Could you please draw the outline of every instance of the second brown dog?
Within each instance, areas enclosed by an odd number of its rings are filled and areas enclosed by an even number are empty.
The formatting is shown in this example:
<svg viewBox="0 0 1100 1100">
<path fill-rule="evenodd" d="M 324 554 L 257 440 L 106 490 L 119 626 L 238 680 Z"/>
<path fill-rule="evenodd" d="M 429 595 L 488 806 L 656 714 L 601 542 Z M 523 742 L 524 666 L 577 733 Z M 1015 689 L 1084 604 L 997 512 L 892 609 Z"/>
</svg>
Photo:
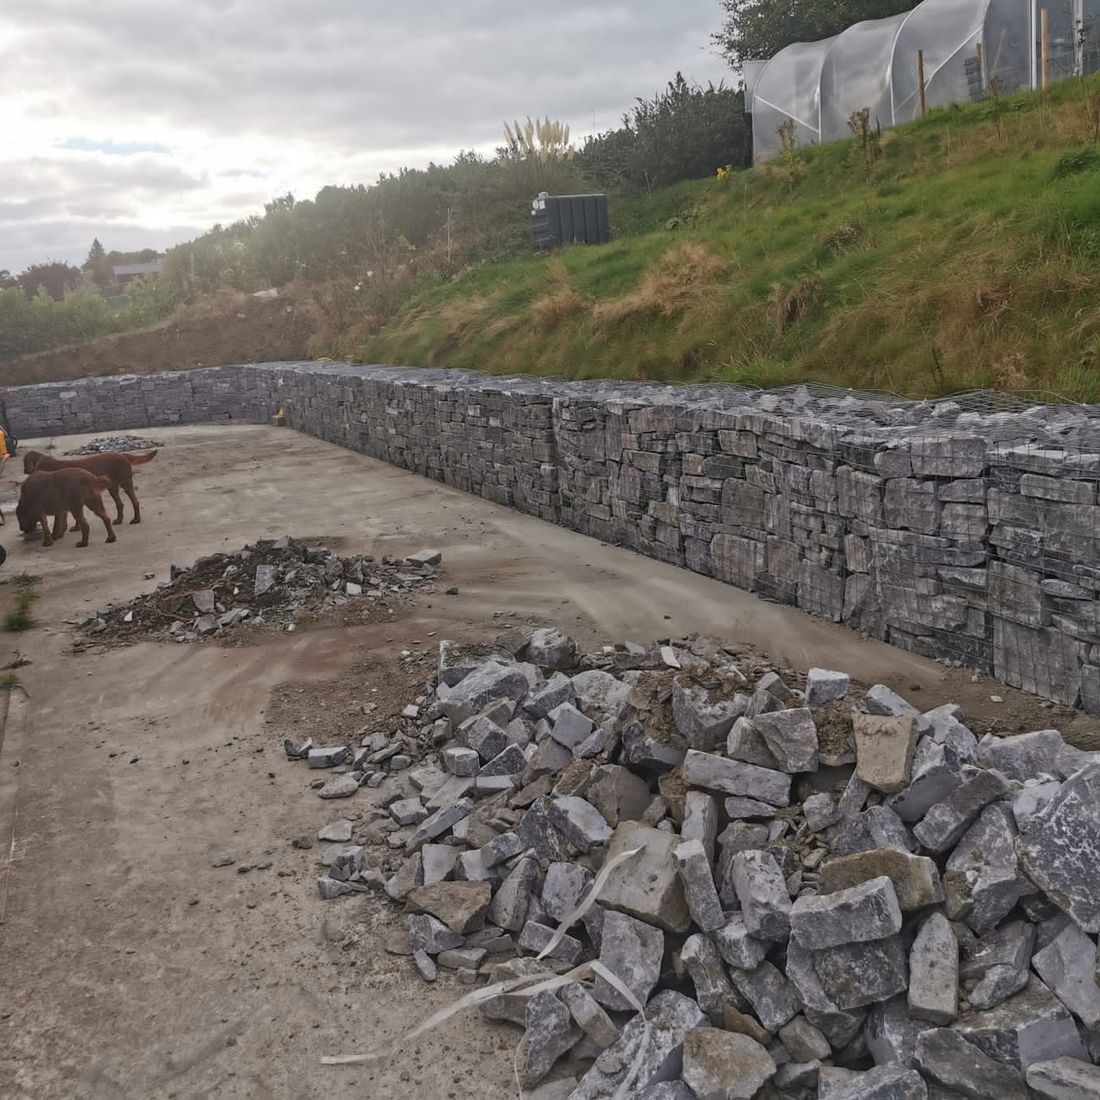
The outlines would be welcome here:
<svg viewBox="0 0 1100 1100">
<path fill-rule="evenodd" d="M 116 542 L 116 536 L 102 501 L 101 492 L 111 486 L 108 477 L 98 477 L 81 468 L 69 468 L 50 472 L 40 471 L 31 474 L 22 485 L 16 512 L 21 533 L 30 534 L 40 522 L 43 532 L 43 544 L 47 547 L 64 535 L 68 513 L 72 514 L 82 537 L 76 546 L 85 548 L 89 543 L 89 528 L 83 509 L 87 507 L 102 520 L 107 532 L 107 543 Z M 52 535 L 50 527 L 51 517 L 53 521 Z"/>
</svg>

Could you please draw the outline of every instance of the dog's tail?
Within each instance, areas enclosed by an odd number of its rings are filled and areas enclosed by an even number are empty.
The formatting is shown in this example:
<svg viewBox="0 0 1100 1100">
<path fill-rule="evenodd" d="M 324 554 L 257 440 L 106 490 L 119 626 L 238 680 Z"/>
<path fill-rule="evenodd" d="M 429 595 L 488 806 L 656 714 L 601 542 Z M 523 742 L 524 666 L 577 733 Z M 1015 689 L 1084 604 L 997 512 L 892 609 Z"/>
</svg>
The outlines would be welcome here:
<svg viewBox="0 0 1100 1100">
<path fill-rule="evenodd" d="M 148 463 L 156 457 L 159 450 L 155 449 L 144 454 L 124 454 L 131 467 L 137 465 Z"/>
<path fill-rule="evenodd" d="M 97 491 L 105 491 L 110 489 L 113 483 L 111 478 L 104 476 L 99 476 L 95 478 L 95 484 Z"/>
</svg>

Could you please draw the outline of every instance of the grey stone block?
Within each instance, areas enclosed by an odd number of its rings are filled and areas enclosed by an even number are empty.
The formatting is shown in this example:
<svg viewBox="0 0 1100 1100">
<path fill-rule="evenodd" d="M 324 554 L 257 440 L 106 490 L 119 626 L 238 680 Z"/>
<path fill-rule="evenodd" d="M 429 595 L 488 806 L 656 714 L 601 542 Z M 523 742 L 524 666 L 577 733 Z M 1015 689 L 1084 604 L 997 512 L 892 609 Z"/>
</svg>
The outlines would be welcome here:
<svg viewBox="0 0 1100 1100">
<path fill-rule="evenodd" d="M 946 917 L 937 912 L 930 915 L 923 923 L 914 941 L 909 960 L 910 978 L 908 1001 L 911 1014 L 919 1018 L 942 1024 L 950 1024 L 958 1015 L 959 948 L 957 940 Z"/>
<path fill-rule="evenodd" d="M 790 931 L 802 946 L 811 950 L 819 950 L 851 943 L 882 939 L 896 934 L 901 930 L 902 916 L 892 882 L 887 876 L 881 876 L 851 887 L 826 894 L 799 896 L 790 910 Z"/>
</svg>

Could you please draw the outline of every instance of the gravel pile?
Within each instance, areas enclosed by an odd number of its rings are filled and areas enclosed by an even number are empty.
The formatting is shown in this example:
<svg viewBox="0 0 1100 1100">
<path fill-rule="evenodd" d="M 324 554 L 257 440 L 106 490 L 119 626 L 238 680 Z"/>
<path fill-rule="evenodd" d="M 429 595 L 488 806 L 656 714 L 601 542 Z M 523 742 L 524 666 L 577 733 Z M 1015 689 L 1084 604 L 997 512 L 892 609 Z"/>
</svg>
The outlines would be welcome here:
<svg viewBox="0 0 1100 1100">
<path fill-rule="evenodd" d="M 891 1100 L 1100 1096 L 1100 989 L 1096 980 L 1100 901 L 1100 755 L 1075 750 L 1055 729 L 977 739 L 953 704 L 922 712 L 881 684 L 858 691 L 844 673 L 816 668 L 803 680 L 743 652 L 696 638 L 651 648 L 627 644 L 581 658 L 571 638 L 543 628 L 486 657 L 466 655 L 441 642 L 438 675 L 403 713 L 396 734 L 363 732 L 354 746 L 286 742 L 287 755 L 327 772 L 315 783 L 322 798 L 343 798 L 390 780 L 393 786 L 360 832 L 346 819 L 325 826 L 323 898 L 378 890 L 405 907 L 411 961 L 428 982 L 444 968 L 469 985 L 577 971 L 566 984 L 532 993 L 505 991 L 480 1004 L 481 1013 L 523 1029 L 517 1065 L 523 1086 L 582 1100 L 624 1095 L 654 1100 Z M 593 958 L 618 981 L 582 969 Z"/>
<path fill-rule="evenodd" d="M 442 554 L 426 549 L 401 560 L 388 555 L 378 560 L 369 555 L 341 556 L 322 546 L 305 546 L 288 536 L 275 541 L 262 540 L 233 554 L 215 554 L 198 560 L 191 567 L 171 566 L 171 581 L 157 586 L 154 591 L 96 613 L 79 624 L 78 644 L 158 638 L 187 642 L 220 637 L 243 625 L 275 624 L 289 631 L 302 621 L 355 602 L 388 610 L 417 591 L 434 590 Z"/>
<path fill-rule="evenodd" d="M 68 455 L 93 455 L 108 452 L 119 452 L 142 451 L 162 448 L 164 444 L 155 440 L 143 438 L 131 435 L 121 435 L 102 438 L 90 441 L 73 450 L 64 453 Z"/>
</svg>

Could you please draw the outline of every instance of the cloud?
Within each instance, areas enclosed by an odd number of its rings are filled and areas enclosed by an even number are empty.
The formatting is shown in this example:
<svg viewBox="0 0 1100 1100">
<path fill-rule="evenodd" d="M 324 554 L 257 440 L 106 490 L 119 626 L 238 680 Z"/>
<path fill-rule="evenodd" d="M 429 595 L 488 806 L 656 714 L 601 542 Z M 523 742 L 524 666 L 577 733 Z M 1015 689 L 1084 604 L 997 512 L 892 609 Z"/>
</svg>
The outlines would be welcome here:
<svg viewBox="0 0 1100 1100">
<path fill-rule="evenodd" d="M 6 0 L 0 11 L 0 94 L 10 121 L 0 153 L 0 191 L 8 204 L 37 202 L 41 184 L 54 203 L 43 226 L 74 218 L 91 224 L 101 210 L 101 239 L 111 248 L 113 226 L 203 226 L 253 212 L 229 206 L 242 197 L 236 178 L 247 177 L 268 197 L 289 190 L 308 196 L 328 182 L 370 182 L 382 171 L 447 159 L 463 147 L 490 150 L 500 142 L 503 119 L 547 114 L 570 123 L 577 137 L 614 125 L 636 97 L 652 94 L 679 70 L 703 82 L 731 76 L 708 42 L 720 19 L 718 0 L 634 0 L 560 0 L 552 6 L 527 0 L 465 0 L 448 6 L 435 0 L 330 0 L 315 6 L 290 0 L 101 0 Z M 0 267 L 13 265 L 7 216 L 0 211 Z M 12 177 L 25 182 L 13 192 L 5 186 Z"/>
</svg>

